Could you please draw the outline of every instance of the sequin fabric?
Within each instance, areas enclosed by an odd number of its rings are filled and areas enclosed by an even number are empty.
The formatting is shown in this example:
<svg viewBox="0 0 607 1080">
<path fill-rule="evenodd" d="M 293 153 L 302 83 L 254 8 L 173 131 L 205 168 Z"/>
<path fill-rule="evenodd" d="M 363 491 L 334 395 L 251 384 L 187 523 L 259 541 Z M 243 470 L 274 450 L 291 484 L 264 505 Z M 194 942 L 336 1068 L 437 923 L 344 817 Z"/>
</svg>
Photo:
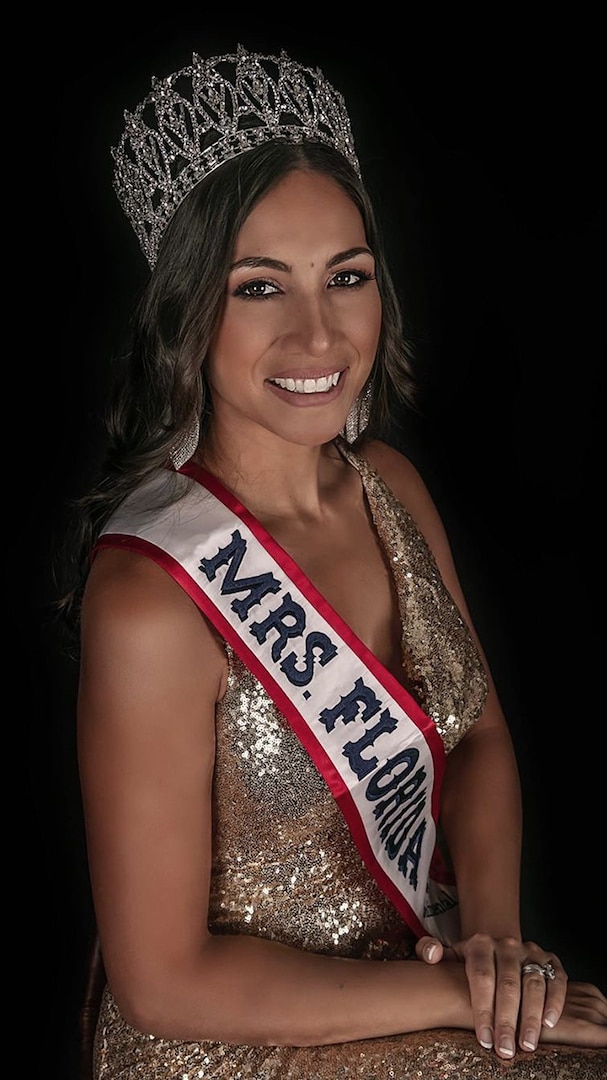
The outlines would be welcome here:
<svg viewBox="0 0 607 1080">
<path fill-rule="evenodd" d="M 360 472 L 374 525 L 391 566 L 397 592 L 402 624 L 402 651 L 405 686 L 434 720 L 448 753 L 481 713 L 487 691 L 486 675 L 462 617 L 444 586 L 431 551 L 415 526 L 408 511 L 395 500 L 385 483 L 367 461 L 340 443 L 341 452 Z"/>
<path fill-rule="evenodd" d="M 214 789 L 214 850 L 209 925 L 216 933 L 248 933 L 318 952 L 378 960 L 410 957 L 414 940 L 361 861 L 343 818 L 321 776 L 281 713 L 228 645 L 228 689 L 216 712 L 217 741 Z M 597 1053 L 548 1048 L 506 1064 L 481 1048 L 469 1032 L 441 1031 L 315 1047 L 249 1047 L 207 1041 L 194 1043 L 163 1039 L 137 1031 L 124 1022 L 107 987 L 101 1005 L 95 1044 L 95 1080 L 377 1080 L 491 1080 L 507 1076 L 513 1080 L 605 1080 L 605 1058 Z M 401 610 L 403 654 L 409 689 L 436 722 L 448 752 L 481 714 L 487 683 L 480 661 L 460 616 L 441 583 L 433 558 L 410 518 L 369 465 L 350 450 L 341 451 L 359 469 L 371 514 L 393 573 Z"/>
</svg>

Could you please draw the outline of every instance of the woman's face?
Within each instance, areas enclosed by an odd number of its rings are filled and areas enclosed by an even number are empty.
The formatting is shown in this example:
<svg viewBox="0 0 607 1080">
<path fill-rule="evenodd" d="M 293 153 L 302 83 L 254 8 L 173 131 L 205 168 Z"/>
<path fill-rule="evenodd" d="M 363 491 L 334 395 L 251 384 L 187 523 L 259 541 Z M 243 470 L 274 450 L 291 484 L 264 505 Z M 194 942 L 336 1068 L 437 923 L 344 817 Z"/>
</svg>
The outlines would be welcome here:
<svg viewBox="0 0 607 1080">
<path fill-rule="evenodd" d="M 213 399 L 213 426 L 231 439 L 253 436 L 253 427 L 298 445 L 319 445 L 335 437 L 344 426 L 349 409 L 368 378 L 376 353 L 381 325 L 381 302 L 375 278 L 375 261 L 367 243 L 362 218 L 356 206 L 330 177 L 310 171 L 293 171 L 257 204 L 239 231 L 227 284 L 225 309 L 209 355 L 207 371 Z"/>
</svg>

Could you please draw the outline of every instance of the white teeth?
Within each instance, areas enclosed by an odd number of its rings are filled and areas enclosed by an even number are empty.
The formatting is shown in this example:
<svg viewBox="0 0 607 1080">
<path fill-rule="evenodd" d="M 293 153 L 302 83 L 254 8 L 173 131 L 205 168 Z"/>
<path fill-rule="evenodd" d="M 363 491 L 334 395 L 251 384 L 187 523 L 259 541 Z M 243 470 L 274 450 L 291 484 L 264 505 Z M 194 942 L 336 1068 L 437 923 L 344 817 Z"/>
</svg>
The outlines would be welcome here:
<svg viewBox="0 0 607 1080">
<path fill-rule="evenodd" d="M 270 380 L 281 388 L 297 393 L 311 394 L 325 392 L 337 384 L 341 373 L 336 371 L 333 374 L 316 379 L 309 378 L 305 379 L 295 379 L 291 378 L 283 379 L 277 378 Z"/>
</svg>

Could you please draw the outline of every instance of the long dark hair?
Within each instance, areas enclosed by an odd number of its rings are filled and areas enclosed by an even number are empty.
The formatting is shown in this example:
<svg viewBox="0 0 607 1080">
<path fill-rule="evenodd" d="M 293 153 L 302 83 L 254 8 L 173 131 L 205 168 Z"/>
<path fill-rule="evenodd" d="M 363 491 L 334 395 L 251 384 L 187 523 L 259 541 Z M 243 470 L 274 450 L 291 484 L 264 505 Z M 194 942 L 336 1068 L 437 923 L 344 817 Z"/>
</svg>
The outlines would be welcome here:
<svg viewBox="0 0 607 1080">
<path fill-rule="evenodd" d="M 133 313 L 126 350 L 121 359 L 107 414 L 107 448 L 98 479 L 89 492 L 74 502 L 72 524 L 61 559 L 60 573 L 64 586 L 58 605 L 77 641 L 80 601 L 96 537 L 117 506 L 150 472 L 168 464 L 170 450 L 198 416 L 203 443 L 212 417 L 212 404 L 205 371 L 205 360 L 223 309 L 226 283 L 238 232 L 257 202 L 291 170 L 305 168 L 331 176 L 354 202 L 362 216 L 368 243 L 375 256 L 378 288 L 382 304 L 382 323 L 377 353 L 370 378 L 372 385 L 371 411 L 365 437 L 380 438 L 386 435 L 397 408 L 415 405 L 415 382 L 411 348 L 404 337 L 401 310 L 386 262 L 380 233 L 369 195 L 350 163 L 336 150 L 320 143 L 276 141 L 262 145 L 224 164 L 197 185 L 177 209 L 162 238 L 155 267 Z"/>
</svg>

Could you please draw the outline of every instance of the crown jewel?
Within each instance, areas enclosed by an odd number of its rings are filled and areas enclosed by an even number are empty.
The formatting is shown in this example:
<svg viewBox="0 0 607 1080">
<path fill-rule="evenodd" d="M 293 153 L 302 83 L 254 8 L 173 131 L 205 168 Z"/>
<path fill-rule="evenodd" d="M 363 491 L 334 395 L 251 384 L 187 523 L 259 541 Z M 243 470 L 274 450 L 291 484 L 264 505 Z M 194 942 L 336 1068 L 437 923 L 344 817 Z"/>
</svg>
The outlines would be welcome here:
<svg viewBox="0 0 607 1080">
<path fill-rule="evenodd" d="M 291 142 L 310 140 L 332 145 L 348 159 L 360 176 L 348 115 L 342 96 L 331 86 L 317 67 L 316 71 L 291 60 L 283 50 L 279 57 L 250 53 L 239 45 L 235 54 L 203 59 L 194 53 L 191 65 L 163 79 L 152 78 L 152 90 L 132 113 L 124 112 L 126 126 L 118 146 L 111 151 L 115 162 L 114 188 L 150 265 L 154 266 L 162 232 L 181 202 L 198 182 L 225 162 L 261 144 L 278 138 Z"/>
</svg>

